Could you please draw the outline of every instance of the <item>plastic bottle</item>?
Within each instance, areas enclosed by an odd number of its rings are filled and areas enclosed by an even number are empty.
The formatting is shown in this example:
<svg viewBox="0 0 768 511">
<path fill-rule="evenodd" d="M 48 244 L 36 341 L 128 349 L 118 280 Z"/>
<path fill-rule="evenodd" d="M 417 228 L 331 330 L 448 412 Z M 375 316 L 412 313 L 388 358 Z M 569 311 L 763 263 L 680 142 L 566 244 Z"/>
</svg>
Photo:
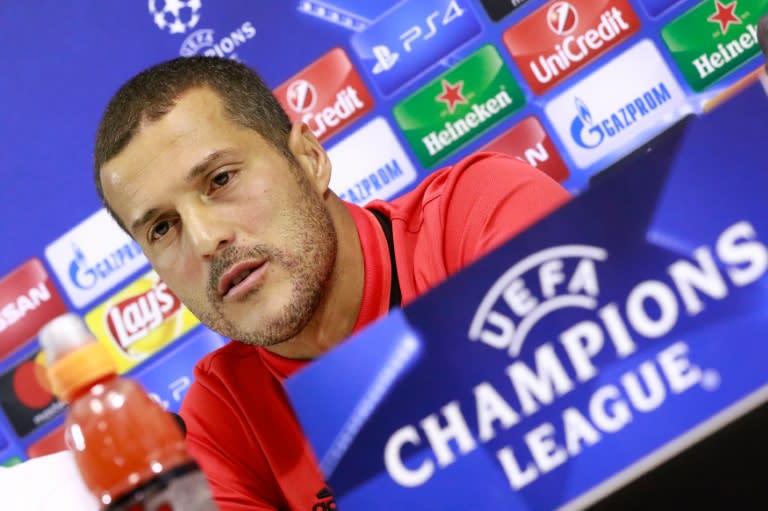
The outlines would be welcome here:
<svg viewBox="0 0 768 511">
<path fill-rule="evenodd" d="M 137 382 L 117 375 L 115 365 L 104 346 L 98 342 L 79 316 L 70 313 L 55 318 L 40 330 L 39 339 L 47 354 L 49 379 L 55 394 L 69 404 L 65 426 L 66 443 L 73 454 L 84 483 L 106 511 L 187 511 L 216 510 L 203 474 L 186 449 L 182 432 L 174 418 L 152 399 Z"/>
</svg>

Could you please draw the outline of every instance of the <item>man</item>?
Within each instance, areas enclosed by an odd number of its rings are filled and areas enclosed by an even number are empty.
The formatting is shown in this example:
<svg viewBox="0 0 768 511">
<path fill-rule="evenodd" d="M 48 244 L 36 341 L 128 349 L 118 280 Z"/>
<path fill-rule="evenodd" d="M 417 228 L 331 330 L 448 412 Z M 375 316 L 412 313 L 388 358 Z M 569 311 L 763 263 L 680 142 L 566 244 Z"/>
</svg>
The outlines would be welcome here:
<svg viewBox="0 0 768 511">
<path fill-rule="evenodd" d="M 308 510 L 332 498 L 280 385 L 283 379 L 386 312 L 391 305 L 406 304 L 568 200 L 568 194 L 546 175 L 512 158 L 482 153 L 431 174 L 413 191 L 390 203 L 375 201 L 365 209 L 343 202 L 329 188 L 332 163 L 306 124 L 292 124 L 270 91 L 253 71 L 236 62 L 214 58 L 175 59 L 146 70 L 122 87 L 108 105 L 98 130 L 95 151 L 95 182 L 105 204 L 120 224 L 138 241 L 157 273 L 203 323 L 236 341 L 201 359 L 181 412 L 187 423 L 189 446 L 208 476 L 218 504 L 224 510 L 283 509 Z M 392 229 L 395 269 L 390 262 L 390 249 L 384 229 Z M 390 297 L 395 274 L 402 294 L 401 301 Z"/>
</svg>

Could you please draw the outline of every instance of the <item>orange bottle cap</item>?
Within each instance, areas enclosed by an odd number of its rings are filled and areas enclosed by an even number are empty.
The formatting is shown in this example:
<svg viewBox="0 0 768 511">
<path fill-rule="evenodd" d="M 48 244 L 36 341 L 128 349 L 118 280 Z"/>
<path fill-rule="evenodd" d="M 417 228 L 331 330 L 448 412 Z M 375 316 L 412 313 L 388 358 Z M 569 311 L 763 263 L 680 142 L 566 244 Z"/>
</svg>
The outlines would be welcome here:
<svg viewBox="0 0 768 511">
<path fill-rule="evenodd" d="M 46 324 L 39 333 L 39 339 L 46 352 L 49 380 L 53 391 L 58 397 L 67 401 L 76 393 L 85 387 L 111 374 L 117 374 L 116 365 L 104 346 L 99 343 L 87 327 L 81 317 L 72 313 L 66 313 L 55 318 Z"/>
<path fill-rule="evenodd" d="M 48 368 L 48 377 L 54 394 L 68 402 L 74 394 L 93 383 L 111 374 L 117 374 L 117 368 L 115 363 L 104 346 L 97 342 L 92 342 L 69 353 Z"/>
</svg>

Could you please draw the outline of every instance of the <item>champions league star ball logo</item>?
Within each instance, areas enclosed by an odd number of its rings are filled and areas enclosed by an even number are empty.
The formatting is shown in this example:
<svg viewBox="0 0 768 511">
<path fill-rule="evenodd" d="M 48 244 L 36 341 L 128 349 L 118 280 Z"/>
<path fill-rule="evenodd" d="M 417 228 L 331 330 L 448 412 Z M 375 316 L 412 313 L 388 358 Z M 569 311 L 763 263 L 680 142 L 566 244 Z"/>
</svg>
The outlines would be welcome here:
<svg viewBox="0 0 768 511">
<path fill-rule="evenodd" d="M 156 25 L 162 30 L 167 30 L 172 34 L 179 34 L 184 33 L 188 30 L 194 28 L 200 19 L 199 11 L 202 6 L 202 0 L 148 0 L 148 9 Z"/>
</svg>

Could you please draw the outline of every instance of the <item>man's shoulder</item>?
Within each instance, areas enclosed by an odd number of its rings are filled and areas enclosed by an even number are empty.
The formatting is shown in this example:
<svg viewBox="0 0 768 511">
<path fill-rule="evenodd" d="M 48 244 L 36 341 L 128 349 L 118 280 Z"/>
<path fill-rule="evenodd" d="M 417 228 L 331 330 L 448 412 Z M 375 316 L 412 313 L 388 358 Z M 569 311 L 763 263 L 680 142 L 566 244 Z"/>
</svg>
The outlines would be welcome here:
<svg viewBox="0 0 768 511">
<path fill-rule="evenodd" d="M 376 208 L 397 215 L 397 211 L 411 211 L 415 205 L 423 206 L 439 199 L 451 199 L 457 189 L 466 188 L 476 192 L 486 188 L 494 188 L 491 184 L 506 186 L 517 184 L 523 185 L 543 179 L 551 181 L 549 177 L 524 162 L 505 154 L 488 152 L 479 152 L 466 157 L 453 164 L 437 169 L 424 178 L 416 187 L 402 195 L 386 203 L 377 200 L 373 203 L 383 205 Z"/>
<path fill-rule="evenodd" d="M 550 189 L 557 193 L 562 193 L 562 188 L 547 175 L 524 162 L 505 154 L 489 152 L 479 152 L 466 157 L 451 165 L 440 168 L 432 172 L 411 190 L 390 201 L 374 200 L 365 207 L 382 211 L 394 221 L 404 221 L 410 226 L 409 230 L 417 228 L 424 222 L 423 213 L 425 209 L 432 209 L 444 216 L 454 203 L 463 203 L 480 199 L 494 202 L 511 191 L 530 188 L 539 188 Z"/>
<path fill-rule="evenodd" d="M 545 183 L 549 186 L 559 187 L 552 178 L 525 162 L 506 154 L 489 152 L 480 152 L 467 157 L 450 166 L 435 171 L 434 175 L 440 178 L 443 195 L 452 194 L 457 191 L 470 191 L 473 195 L 479 192 L 497 193 L 506 189 L 528 186 L 535 186 L 540 183 Z"/>
</svg>

